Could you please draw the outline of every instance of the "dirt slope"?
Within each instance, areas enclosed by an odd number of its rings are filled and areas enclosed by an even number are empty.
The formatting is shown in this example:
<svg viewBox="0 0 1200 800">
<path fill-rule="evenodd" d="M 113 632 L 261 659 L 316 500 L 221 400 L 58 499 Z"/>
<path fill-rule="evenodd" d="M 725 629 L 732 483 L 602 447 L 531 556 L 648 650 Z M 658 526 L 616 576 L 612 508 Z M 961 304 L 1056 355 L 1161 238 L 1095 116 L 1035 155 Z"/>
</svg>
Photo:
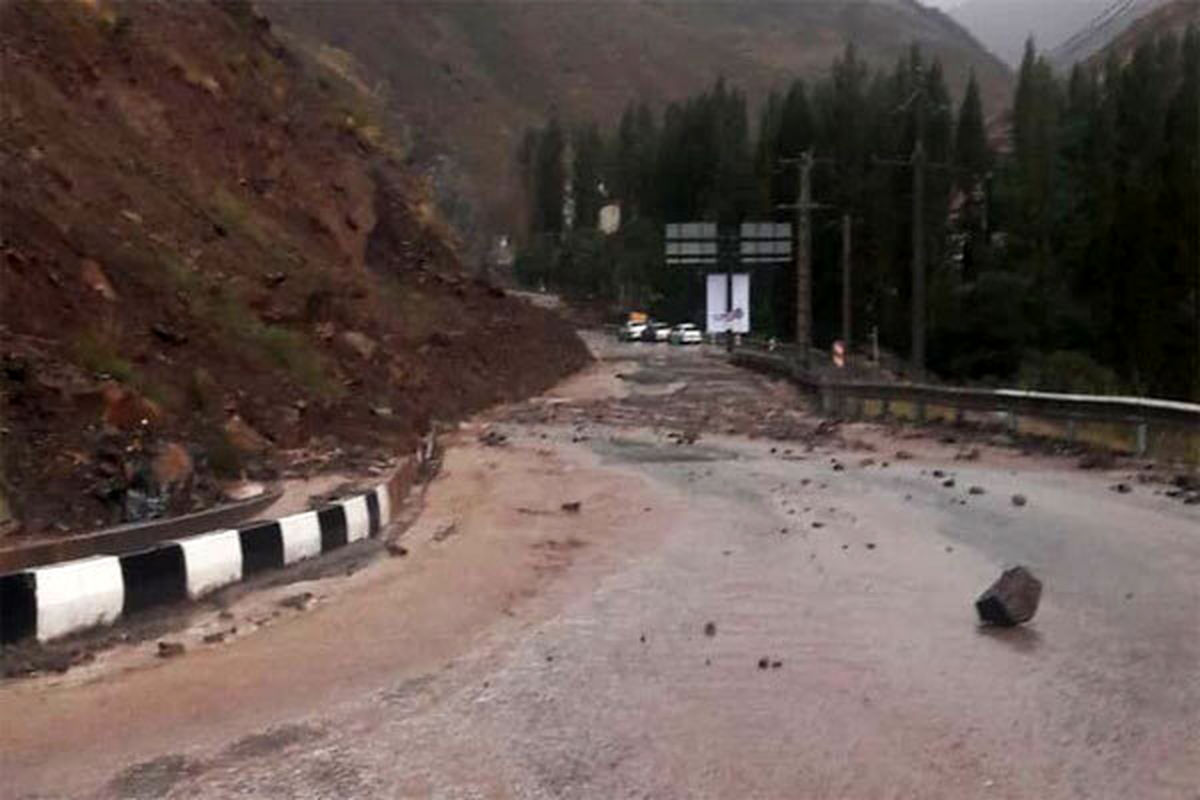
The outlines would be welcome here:
<svg viewBox="0 0 1200 800">
<path fill-rule="evenodd" d="M 817 76 L 851 40 L 869 60 L 889 66 L 915 41 L 943 59 L 953 87 L 962 88 L 970 68 L 977 69 L 991 112 L 1007 101 L 1011 78 L 1007 68 L 946 15 L 908 0 L 858 0 L 641 3 L 622 0 L 553 3 L 500 0 L 485 2 L 398 3 L 378 0 L 308 3 L 269 0 L 259 3 L 267 14 L 336 63 L 360 65 L 408 126 L 416 159 L 437 175 L 439 188 L 460 210 L 454 221 L 469 233 L 512 231 L 519 222 L 513 161 L 517 144 L 527 125 L 541 123 L 552 106 L 570 120 L 592 119 L 612 125 L 629 101 L 641 98 L 657 106 L 706 88 L 720 75 L 747 90 L 755 103 L 797 76 Z"/>
<path fill-rule="evenodd" d="M 378 122 L 377 108 L 351 85 L 306 65 L 279 43 L 268 22 L 244 2 L 190 3 L 26 2 L 0 2 L 0 201 L 0 533 L 6 529 L 3 497 L 27 530 L 72 529 L 202 506 L 218 499 L 217 478 L 363 463 L 410 448 L 433 419 L 451 419 L 491 403 L 537 391 L 588 360 L 587 351 L 563 322 L 462 273 L 453 247 L 419 185 L 395 159 L 395 142 Z"/>
</svg>

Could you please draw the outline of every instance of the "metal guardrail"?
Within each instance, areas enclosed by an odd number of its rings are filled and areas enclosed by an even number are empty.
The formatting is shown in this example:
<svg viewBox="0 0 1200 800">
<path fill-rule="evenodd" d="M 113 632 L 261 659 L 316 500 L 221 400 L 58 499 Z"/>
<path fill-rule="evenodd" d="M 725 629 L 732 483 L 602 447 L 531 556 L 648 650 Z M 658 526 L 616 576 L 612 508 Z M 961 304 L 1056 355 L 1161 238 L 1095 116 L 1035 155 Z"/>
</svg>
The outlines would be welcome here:
<svg viewBox="0 0 1200 800">
<path fill-rule="evenodd" d="M 1141 455 L 1162 456 L 1200 463 L 1200 404 L 1136 397 L 1061 394 L 1005 389 L 985 389 L 848 379 L 802 369 L 790 350 L 771 352 L 758 346 L 741 346 L 734 351 L 734 362 L 787 377 L 818 394 L 822 411 L 847 416 L 895 416 L 921 421 L 934 417 L 962 420 L 970 413 L 988 415 L 1014 432 L 1029 431 L 1054 438 L 1104 445 Z"/>
</svg>

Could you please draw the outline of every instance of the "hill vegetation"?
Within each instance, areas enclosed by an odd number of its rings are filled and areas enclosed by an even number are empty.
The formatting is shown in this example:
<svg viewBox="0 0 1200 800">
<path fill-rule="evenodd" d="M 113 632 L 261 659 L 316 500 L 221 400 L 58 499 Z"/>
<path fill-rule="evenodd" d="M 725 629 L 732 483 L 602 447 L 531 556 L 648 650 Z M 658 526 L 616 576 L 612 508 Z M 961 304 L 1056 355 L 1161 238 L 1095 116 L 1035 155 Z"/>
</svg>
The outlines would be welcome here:
<svg viewBox="0 0 1200 800">
<path fill-rule="evenodd" d="M 911 155 L 919 132 L 929 168 L 923 212 L 928 274 L 929 362 L 938 374 L 960 380 L 1018 383 L 1034 389 L 1139 393 L 1200 400 L 1200 30 L 1192 26 L 1182 39 L 1170 34 L 1141 42 L 1127 62 L 1113 56 L 1101 67 L 1078 66 L 1064 83 L 1030 44 L 1020 71 L 1011 120 L 1011 152 L 994 152 L 987 141 L 979 92 L 973 83 L 954 110 L 939 63 L 914 50 L 889 71 L 871 71 L 852 49 L 833 62 L 828 78 L 771 96 L 756 127 L 750 125 L 745 94 L 722 82 L 657 114 L 633 105 L 607 127 L 565 128 L 555 117 L 528 135 L 521 160 L 533 200 L 530 239 L 517 264 L 520 279 L 582 296 L 641 305 L 663 318 L 701 320 L 703 283 L 700 274 L 663 264 L 662 224 L 698 220 L 731 226 L 743 221 L 791 217 L 779 207 L 796 199 L 795 174 L 780 167 L 808 150 L 824 159 L 814 172 L 814 200 L 825 207 L 815 215 L 814 336 L 822 347 L 840 333 L 840 214 L 851 214 L 854 224 L 854 341 L 863 342 L 874 328 L 886 348 L 909 351 L 913 206 Z M 754 325 L 759 333 L 793 338 L 795 284 L 789 268 L 756 271 Z M 626 223 L 610 238 L 593 229 L 600 183 L 622 204 Z M 563 218 L 563 156 L 567 151 L 578 222 L 572 229 Z"/>
<path fill-rule="evenodd" d="M 440 204 L 469 241 L 480 241 L 492 234 L 517 232 L 524 226 L 522 192 L 513 158 L 526 128 L 544 120 L 553 107 L 566 124 L 616 118 L 628 103 L 639 100 L 658 113 L 671 101 L 703 90 L 722 76 L 745 91 L 750 105 L 757 107 L 772 89 L 784 89 L 796 77 L 817 78 L 850 41 L 856 44 L 861 59 L 872 65 L 890 66 L 915 42 L 942 62 L 949 91 L 960 96 L 971 70 L 976 70 L 986 110 L 997 113 L 1011 89 L 1011 72 L 948 17 L 910 0 L 860 0 L 643 3 L 614 0 L 551 3 L 508 0 L 474 3 L 398 3 L 387 0 L 305 3 L 280 1 L 261 4 L 269 16 L 304 40 L 310 49 L 343 54 L 399 115 L 410 134 L 412 160 L 433 176 Z"/>
</svg>

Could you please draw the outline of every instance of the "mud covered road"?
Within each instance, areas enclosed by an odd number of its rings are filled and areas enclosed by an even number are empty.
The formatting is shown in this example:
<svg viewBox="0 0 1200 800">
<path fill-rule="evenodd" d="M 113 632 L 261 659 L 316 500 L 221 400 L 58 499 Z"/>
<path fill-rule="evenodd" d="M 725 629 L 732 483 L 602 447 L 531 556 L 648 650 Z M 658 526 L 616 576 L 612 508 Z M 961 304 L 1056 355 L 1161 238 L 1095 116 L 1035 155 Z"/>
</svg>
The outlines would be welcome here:
<svg viewBox="0 0 1200 800">
<path fill-rule="evenodd" d="M 236 599 L 220 616 L 198 612 L 176 638 L 188 643 L 184 656 L 157 660 L 153 641 L 123 645 L 66 674 L 0 683 L 0 792 L 4 797 L 873 798 L 1200 798 L 1200 507 L 1183 505 L 1134 480 L 1127 494 L 1110 490 L 1132 472 L 1079 471 L 1072 460 L 1023 454 L 1002 442 L 947 440 L 945 432 L 899 433 L 870 426 L 823 426 L 788 386 L 728 367 L 716 353 L 592 340 L 603 360 L 539 399 L 495 411 L 450 436 L 444 470 L 427 491 L 422 512 L 401 540 L 407 555 L 376 558 L 360 569 Z M 1034 624 L 999 635 L 977 627 L 971 602 L 1004 565 L 1029 564 L 1047 586 Z M 238 626 L 238 634 L 205 644 L 201 636 L 214 625 Z M 312 596 L 279 612 L 280 592 Z"/>
</svg>

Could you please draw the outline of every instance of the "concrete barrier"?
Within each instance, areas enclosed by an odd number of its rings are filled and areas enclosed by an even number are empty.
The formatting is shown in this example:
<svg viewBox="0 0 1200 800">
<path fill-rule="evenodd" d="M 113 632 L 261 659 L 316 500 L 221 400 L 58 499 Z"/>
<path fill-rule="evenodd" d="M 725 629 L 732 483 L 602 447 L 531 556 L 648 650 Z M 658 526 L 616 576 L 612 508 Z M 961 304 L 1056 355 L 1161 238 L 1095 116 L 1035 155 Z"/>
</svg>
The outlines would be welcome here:
<svg viewBox="0 0 1200 800">
<path fill-rule="evenodd" d="M 0 644 L 34 638 L 43 642 L 112 622 L 125 615 L 185 599 L 194 600 L 258 572 L 283 567 L 379 534 L 392 519 L 392 510 L 413 476 L 410 469 L 401 469 L 392 479 L 368 492 L 320 509 L 234 530 L 220 530 L 166 542 L 138 552 L 97 556 L 0 575 Z"/>
</svg>

